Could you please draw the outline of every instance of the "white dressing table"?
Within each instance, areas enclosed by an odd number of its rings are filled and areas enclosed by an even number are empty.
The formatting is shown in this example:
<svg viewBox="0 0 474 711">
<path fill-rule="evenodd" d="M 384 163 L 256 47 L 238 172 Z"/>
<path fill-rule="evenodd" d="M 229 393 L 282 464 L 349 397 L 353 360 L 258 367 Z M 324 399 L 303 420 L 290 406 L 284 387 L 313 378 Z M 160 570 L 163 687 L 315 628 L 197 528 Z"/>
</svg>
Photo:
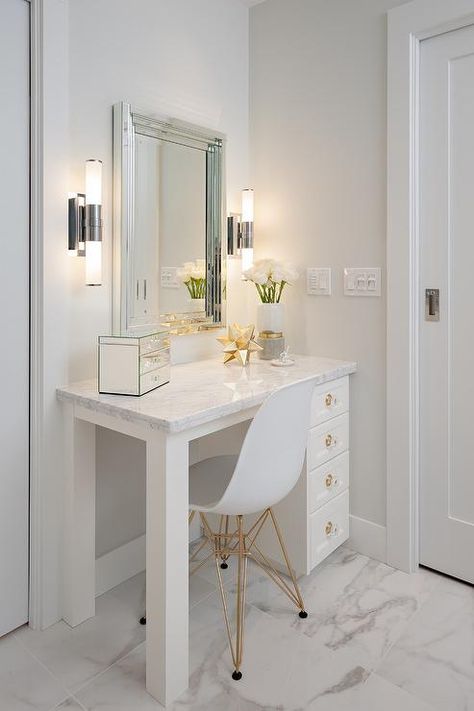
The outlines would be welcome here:
<svg viewBox="0 0 474 711">
<path fill-rule="evenodd" d="M 58 398 L 63 402 L 66 427 L 66 452 L 64 518 L 64 618 L 72 627 L 95 615 L 95 427 L 100 426 L 146 441 L 147 510 L 146 532 L 147 548 L 146 560 L 147 568 L 146 596 L 147 618 L 146 683 L 148 692 L 165 706 L 173 701 L 188 687 L 188 473 L 189 441 L 252 418 L 265 397 L 282 385 L 314 378 L 316 386 L 343 378 L 356 371 L 355 363 L 308 356 L 297 356 L 295 366 L 278 368 L 256 358 L 245 370 L 236 364 L 224 366 L 219 358 L 173 366 L 170 383 L 142 397 L 98 395 L 96 381 L 87 381 L 58 389 Z M 329 409 L 337 404 L 332 400 Z M 336 407 L 333 418 L 339 414 Z"/>
</svg>

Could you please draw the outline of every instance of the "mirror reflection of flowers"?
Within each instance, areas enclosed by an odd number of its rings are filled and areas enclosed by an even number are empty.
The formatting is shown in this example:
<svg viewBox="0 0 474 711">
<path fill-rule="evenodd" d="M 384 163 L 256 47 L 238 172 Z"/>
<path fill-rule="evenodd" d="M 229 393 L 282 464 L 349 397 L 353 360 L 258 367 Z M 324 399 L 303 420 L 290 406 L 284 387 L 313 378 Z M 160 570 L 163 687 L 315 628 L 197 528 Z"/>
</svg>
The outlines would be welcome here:
<svg viewBox="0 0 474 711">
<path fill-rule="evenodd" d="M 272 259 L 263 259 L 255 262 L 253 266 L 244 272 L 244 277 L 255 284 L 259 296 L 262 303 L 279 303 L 285 286 L 288 284 L 293 284 L 298 278 L 298 272 L 291 264 L 279 262 Z"/>
<path fill-rule="evenodd" d="M 185 262 L 182 267 L 177 270 L 177 276 L 187 288 L 190 295 L 191 299 L 203 299 L 206 295 L 206 259 L 198 259 L 194 262 Z"/>
</svg>

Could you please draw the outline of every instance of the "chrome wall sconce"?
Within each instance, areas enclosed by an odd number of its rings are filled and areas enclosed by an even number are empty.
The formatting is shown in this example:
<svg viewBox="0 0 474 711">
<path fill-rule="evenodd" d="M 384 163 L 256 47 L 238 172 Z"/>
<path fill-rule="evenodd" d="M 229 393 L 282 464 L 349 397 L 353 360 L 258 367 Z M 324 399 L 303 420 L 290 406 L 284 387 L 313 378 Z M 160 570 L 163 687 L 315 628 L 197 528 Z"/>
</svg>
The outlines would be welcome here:
<svg viewBox="0 0 474 711">
<path fill-rule="evenodd" d="M 74 193 L 69 195 L 68 202 L 68 247 L 69 253 L 75 256 L 85 257 L 85 285 L 102 285 L 102 161 L 94 159 L 86 160 L 85 169 L 85 193 Z"/>
<path fill-rule="evenodd" d="M 242 209 L 241 214 L 230 214 L 227 219 L 227 252 L 228 256 L 240 256 L 242 273 L 251 267 L 253 263 L 254 220 L 254 193 L 253 189 L 246 189 L 242 191 Z"/>
</svg>

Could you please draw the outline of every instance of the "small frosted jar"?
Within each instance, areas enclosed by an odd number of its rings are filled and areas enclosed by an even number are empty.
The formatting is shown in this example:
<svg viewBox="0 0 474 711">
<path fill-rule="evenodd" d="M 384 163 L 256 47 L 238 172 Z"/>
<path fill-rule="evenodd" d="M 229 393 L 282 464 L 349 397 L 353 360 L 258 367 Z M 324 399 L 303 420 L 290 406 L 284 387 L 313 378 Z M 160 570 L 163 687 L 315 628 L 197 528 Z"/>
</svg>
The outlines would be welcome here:
<svg viewBox="0 0 474 711">
<path fill-rule="evenodd" d="M 266 331 L 261 331 L 255 341 L 262 347 L 262 351 L 258 351 L 258 358 L 265 360 L 271 360 L 279 358 L 280 355 L 284 349 L 285 343 L 282 332 Z"/>
</svg>

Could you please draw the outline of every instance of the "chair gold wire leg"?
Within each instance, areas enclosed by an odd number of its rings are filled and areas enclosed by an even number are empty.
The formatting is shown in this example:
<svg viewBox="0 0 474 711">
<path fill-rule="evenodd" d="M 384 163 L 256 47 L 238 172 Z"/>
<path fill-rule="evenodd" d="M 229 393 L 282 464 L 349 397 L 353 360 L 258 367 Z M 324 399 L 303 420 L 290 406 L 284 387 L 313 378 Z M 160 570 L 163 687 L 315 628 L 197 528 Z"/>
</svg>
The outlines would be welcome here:
<svg viewBox="0 0 474 711">
<path fill-rule="evenodd" d="M 224 551 L 227 545 L 229 532 L 229 516 L 227 515 L 223 517 L 225 519 L 223 540 L 224 544 Z M 227 569 L 228 565 L 227 561 L 229 557 L 229 554 L 225 552 L 223 554 L 221 551 L 221 563 L 220 565 L 221 569 Z M 221 542 L 221 550 L 222 548 L 222 540 Z"/>
<path fill-rule="evenodd" d="M 304 619 L 309 615 L 306 612 L 303 600 L 299 586 L 297 582 L 295 574 L 290 562 L 288 554 L 280 528 L 275 515 L 273 509 L 269 507 L 269 513 L 273 524 L 284 559 L 293 585 L 296 597 L 298 601 L 298 605 L 300 609 L 299 616 Z"/>
<path fill-rule="evenodd" d="M 235 680 L 241 679 L 242 675 L 240 668 L 242 663 L 243 651 L 245 605 L 247 570 L 247 557 L 245 547 L 245 541 L 243 529 L 243 516 L 237 516 L 238 540 L 239 544 L 238 551 L 238 571 L 237 594 L 237 607 L 236 614 L 237 618 L 236 627 L 236 659 L 235 670 L 231 677 Z"/>
<path fill-rule="evenodd" d="M 217 575 L 223 608 L 225 622 L 234 669 L 232 676 L 233 680 L 240 680 L 242 677 L 241 668 L 243 653 L 245 607 L 245 599 L 247 576 L 247 552 L 245 546 L 245 535 L 243 531 L 243 516 L 237 516 L 237 530 L 235 534 L 230 534 L 231 537 L 237 536 L 237 545 L 232 551 L 238 557 L 237 576 L 237 592 L 236 613 L 235 640 L 232 630 L 227 602 L 227 595 L 225 591 L 220 564 L 221 549 L 216 542 L 215 562 Z M 232 552 L 227 548 L 227 555 Z"/>
</svg>

